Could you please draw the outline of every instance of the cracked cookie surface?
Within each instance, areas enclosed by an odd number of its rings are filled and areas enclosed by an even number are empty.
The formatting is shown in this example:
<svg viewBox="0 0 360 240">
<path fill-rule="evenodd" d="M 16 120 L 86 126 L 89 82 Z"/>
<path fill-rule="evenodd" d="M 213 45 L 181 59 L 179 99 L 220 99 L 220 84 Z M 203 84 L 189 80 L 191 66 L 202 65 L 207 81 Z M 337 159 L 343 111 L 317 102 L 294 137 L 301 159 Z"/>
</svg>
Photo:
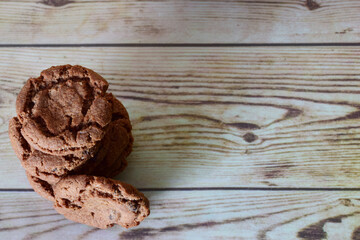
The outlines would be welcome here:
<svg viewBox="0 0 360 240">
<path fill-rule="evenodd" d="M 9 127 L 9 134 L 13 148 L 22 165 L 29 174 L 40 179 L 52 184 L 56 183 L 63 176 L 70 174 L 92 174 L 100 176 L 113 176 L 116 169 L 120 173 L 127 165 L 126 158 L 131 151 L 133 140 L 131 133 L 131 125 L 125 107 L 114 97 L 110 94 L 113 108 L 112 111 L 112 117 L 113 121 L 107 126 L 105 135 L 96 149 L 97 152 L 86 151 L 79 157 L 73 154 L 61 156 L 46 154 L 31 147 L 23 136 L 21 131 L 22 125 L 17 117 L 10 120 Z M 111 170 L 112 174 L 109 174 Z"/>
<path fill-rule="evenodd" d="M 37 193 L 44 198 L 53 202 L 56 210 L 67 218 L 74 221 L 100 228 L 107 228 L 116 224 L 129 228 L 137 225 L 150 214 L 148 199 L 131 185 L 107 178 L 112 177 L 124 170 L 127 165 L 126 157 L 131 153 L 133 144 L 132 128 L 126 108 L 110 93 L 105 93 L 109 85 L 101 76 L 89 69 L 79 66 L 64 65 L 52 67 L 42 72 L 39 78 L 30 78 L 26 83 L 17 97 L 16 106 L 17 116 L 9 121 L 9 134 L 12 146 L 24 169 L 30 184 Z"/>
<path fill-rule="evenodd" d="M 26 83 L 18 95 L 16 103 L 16 109 L 19 120 L 23 126 L 21 130 L 22 134 L 29 144 L 36 149 L 49 154 L 60 155 L 76 154 L 86 149 L 90 149 L 96 145 L 104 136 L 104 128 L 110 123 L 112 116 L 112 112 L 111 97 L 105 93 L 108 87 L 106 80 L 92 70 L 79 66 L 63 65 L 65 66 L 55 66 L 43 71 L 39 78 L 30 78 Z"/>
<path fill-rule="evenodd" d="M 140 192 L 132 186 L 128 184 L 108 178 L 83 175 L 67 176 L 60 180 L 54 187 L 55 202 L 54 205 L 55 210 L 69 219 L 77 222 L 104 229 L 117 224 L 123 227 L 128 228 L 136 226 L 150 214 L 148 199 Z"/>
<path fill-rule="evenodd" d="M 50 201 L 54 202 L 55 200 L 54 195 L 53 186 L 47 182 L 29 174 L 27 171 L 26 174 L 28 181 L 33 189 L 37 193 L 42 197 Z"/>
</svg>

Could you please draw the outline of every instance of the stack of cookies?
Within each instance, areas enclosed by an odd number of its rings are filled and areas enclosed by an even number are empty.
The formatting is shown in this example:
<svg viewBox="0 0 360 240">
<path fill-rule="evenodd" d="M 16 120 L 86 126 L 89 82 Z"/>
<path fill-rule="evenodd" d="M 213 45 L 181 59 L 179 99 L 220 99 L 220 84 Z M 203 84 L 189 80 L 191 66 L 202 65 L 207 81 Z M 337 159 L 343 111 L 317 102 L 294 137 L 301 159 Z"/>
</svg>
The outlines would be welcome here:
<svg viewBox="0 0 360 240">
<path fill-rule="evenodd" d="M 118 224 L 128 228 L 138 225 L 149 213 L 149 203 L 146 197 L 132 186 L 109 178 L 114 176 L 124 170 L 127 165 L 126 158 L 132 150 L 133 138 L 131 132 L 131 125 L 128 114 L 125 108 L 111 93 L 107 93 L 108 83 L 100 75 L 89 69 L 79 66 L 64 65 L 53 67 L 43 71 L 39 78 L 31 78 L 27 81 L 17 97 L 16 106 L 17 117 L 10 120 L 9 129 L 10 140 L 17 156 L 25 170 L 29 181 L 34 190 L 43 197 L 53 202 L 55 209 L 69 219 L 96 227 L 105 228 Z"/>
</svg>

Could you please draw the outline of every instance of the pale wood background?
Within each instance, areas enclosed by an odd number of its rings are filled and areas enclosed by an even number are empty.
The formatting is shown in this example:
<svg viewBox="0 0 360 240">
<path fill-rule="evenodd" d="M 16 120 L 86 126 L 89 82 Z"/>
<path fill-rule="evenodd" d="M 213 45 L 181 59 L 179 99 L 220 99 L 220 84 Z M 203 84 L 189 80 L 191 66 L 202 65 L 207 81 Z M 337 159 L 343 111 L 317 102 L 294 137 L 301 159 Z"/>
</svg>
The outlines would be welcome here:
<svg viewBox="0 0 360 240">
<path fill-rule="evenodd" d="M 294 1 L 68 1 L 64 0 L 26 1 L 0 1 L 0 239 L 152 239 L 360 239 L 360 120 L 360 72 L 359 1 Z M 23 170 L 11 148 L 7 133 L 8 121 L 15 113 L 15 97 L 25 81 L 47 67 L 67 63 L 84 65 L 102 74 L 110 83 L 110 89 L 127 107 L 134 127 L 135 147 L 129 159 L 129 167 L 116 178 L 132 184 L 144 191 L 151 201 L 151 215 L 138 227 L 128 230 L 117 227 L 104 231 L 73 223 L 56 214 L 50 204 L 31 191 Z"/>
<path fill-rule="evenodd" d="M 3 26 L 0 30 L 0 41 L 5 44 L 44 44 L 55 43 L 59 44 L 70 43 L 74 44 L 85 43 L 221 43 L 281 43 L 354 42 L 358 41 L 360 31 L 359 20 L 360 1 L 354 0 L 253 0 L 201 0 L 195 1 L 149 0 L 140 1 L 132 0 L 119 1 L 107 0 L 103 1 L 95 0 L 1 0 L 0 5 L 0 21 Z"/>
</svg>

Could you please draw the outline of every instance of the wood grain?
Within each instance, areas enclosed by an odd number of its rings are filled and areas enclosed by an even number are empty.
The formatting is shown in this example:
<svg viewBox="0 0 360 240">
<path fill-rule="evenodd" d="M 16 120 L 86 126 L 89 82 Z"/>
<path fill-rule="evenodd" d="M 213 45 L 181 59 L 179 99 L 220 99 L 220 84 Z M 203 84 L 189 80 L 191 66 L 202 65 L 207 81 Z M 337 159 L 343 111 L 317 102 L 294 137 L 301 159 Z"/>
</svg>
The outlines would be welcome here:
<svg viewBox="0 0 360 240">
<path fill-rule="evenodd" d="M 52 209 L 51 203 L 44 200 L 33 192 L 0 192 L 0 235 L 1 239 L 28 239 L 52 239 L 59 236 L 68 239 L 195 239 L 247 239 L 275 239 L 310 239 L 314 240 L 327 239 L 359 239 L 360 201 L 358 197 L 360 192 L 322 192 L 316 191 L 310 192 L 294 191 L 172 191 L 166 192 L 144 192 L 151 200 L 151 215 L 137 227 L 127 230 L 117 226 L 107 230 L 101 230 L 68 221 Z M 15 198 L 22 201 L 14 201 Z"/>
<path fill-rule="evenodd" d="M 265 47 L 191 48 L 141 48 L 0 48 L 0 160 L 5 168 L 0 168 L 0 188 L 29 188 L 24 173 L 11 148 L 7 134 L 8 120 L 15 115 L 15 98 L 26 79 L 31 76 L 37 76 L 42 69 L 63 63 L 80 64 L 92 68 L 110 81 L 110 90 L 127 106 L 134 128 L 135 146 L 126 171 L 118 177 L 141 188 L 215 187 L 359 187 L 360 177 L 360 96 L 360 47 Z"/>
<path fill-rule="evenodd" d="M 241 1 L 229 0 L 215 1 L 211 0 L 203 1 L 176 1 L 166 0 L 156 1 L 152 0 L 144 1 L 129 0 L 125 1 L 49 0 L 24 0 L 20 1 L 0 0 L 0 44 L 49 44 L 110 43 L 275 43 L 315 43 L 360 42 L 360 17 L 358 13 L 360 9 L 360 2 L 356 0 L 283 0 Z"/>
</svg>

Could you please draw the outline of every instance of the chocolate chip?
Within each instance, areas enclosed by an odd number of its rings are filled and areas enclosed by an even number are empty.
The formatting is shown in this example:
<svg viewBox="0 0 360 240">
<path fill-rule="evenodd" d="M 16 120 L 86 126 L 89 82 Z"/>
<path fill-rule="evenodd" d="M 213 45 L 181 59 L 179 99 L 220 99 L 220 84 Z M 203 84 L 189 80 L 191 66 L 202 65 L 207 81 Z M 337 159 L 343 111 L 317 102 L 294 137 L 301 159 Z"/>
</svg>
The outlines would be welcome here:
<svg viewBox="0 0 360 240">
<path fill-rule="evenodd" d="M 114 190 L 114 195 L 119 198 L 123 198 L 123 196 L 119 189 L 118 189 L 114 187 L 113 186 Z"/>
<path fill-rule="evenodd" d="M 128 202 L 127 204 L 129 209 L 133 212 L 136 213 L 138 211 L 139 207 L 139 205 L 135 202 Z"/>
</svg>

